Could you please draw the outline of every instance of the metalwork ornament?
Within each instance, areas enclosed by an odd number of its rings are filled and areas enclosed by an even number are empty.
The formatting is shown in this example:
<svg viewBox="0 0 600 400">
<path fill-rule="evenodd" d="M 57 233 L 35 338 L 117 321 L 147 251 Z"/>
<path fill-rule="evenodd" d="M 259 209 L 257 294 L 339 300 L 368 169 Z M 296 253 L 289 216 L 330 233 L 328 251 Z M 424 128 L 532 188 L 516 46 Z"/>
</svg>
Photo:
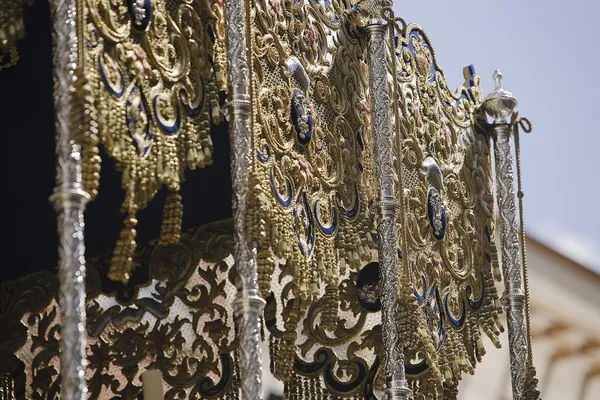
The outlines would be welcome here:
<svg viewBox="0 0 600 400">
<path fill-rule="evenodd" d="M 59 252 L 59 277 L 58 302 L 60 309 L 61 339 L 55 348 L 60 350 L 61 382 L 60 397 L 68 399 L 86 399 L 88 390 L 85 375 L 87 363 L 86 358 L 86 302 L 85 283 L 86 275 L 84 229 L 84 209 L 91 196 L 84 190 L 82 179 L 82 146 L 75 139 L 93 132 L 94 127 L 86 106 L 79 101 L 81 97 L 89 95 L 89 86 L 87 80 L 82 73 L 83 60 L 79 57 L 78 46 L 83 39 L 76 28 L 80 17 L 74 0 L 59 0 L 51 2 L 51 13 L 53 24 L 53 62 L 56 139 L 56 152 L 57 164 L 56 187 L 51 199 L 58 214 Z"/>
<path fill-rule="evenodd" d="M 490 131 L 494 144 L 499 213 L 501 220 L 502 266 L 503 270 L 505 289 L 502 299 L 507 314 L 511 378 L 513 397 L 537 400 L 540 394 L 537 388 L 536 372 L 533 362 L 530 325 L 529 320 L 529 301 L 523 212 L 520 152 L 519 146 L 518 123 L 525 127 L 527 132 L 531 131 L 531 125 L 528 120 L 520 120 L 514 110 L 518 103 L 511 93 L 503 89 L 501 84 L 502 74 L 497 69 L 493 76 L 495 83 L 495 90 L 484 99 L 482 109 L 495 120 Z M 517 159 L 518 194 L 520 214 L 520 230 L 517 229 L 517 220 L 514 187 L 513 163 L 510 140 L 514 133 Z M 510 124 L 506 122 L 508 117 L 512 117 Z"/>
<path fill-rule="evenodd" d="M 374 111 L 372 127 L 375 144 L 376 175 L 379 183 L 378 223 L 380 278 L 382 284 L 381 293 L 382 317 L 382 333 L 384 356 L 384 371 L 387 397 L 391 399 L 409 399 L 411 394 L 408 389 L 405 374 L 404 344 L 401 340 L 396 323 L 400 316 L 397 312 L 401 305 L 399 300 L 400 288 L 398 265 L 396 222 L 396 208 L 397 208 L 392 149 L 391 120 L 389 113 L 390 103 L 387 75 L 387 54 L 385 42 L 386 27 L 382 20 L 373 19 L 367 26 L 369 67 L 371 106 Z"/>
<path fill-rule="evenodd" d="M 146 156 L 150 150 L 153 140 L 152 130 L 150 126 L 151 122 L 143 94 L 134 86 L 126 102 L 126 121 L 129 131 L 140 157 Z"/>
<path fill-rule="evenodd" d="M 431 227 L 433 231 L 433 235 L 436 239 L 441 240 L 444 238 L 446 232 L 447 222 L 446 212 L 443 200 L 439 192 L 434 188 L 430 188 L 428 193 L 427 208 L 427 212 Z"/>
<path fill-rule="evenodd" d="M 303 145 L 305 145 L 309 143 L 312 137 L 313 127 L 313 121 L 312 112 L 310 109 L 310 105 L 307 101 L 305 96 L 299 91 L 295 90 L 292 95 L 292 100 L 291 117 L 297 133 L 298 142 Z"/>
<path fill-rule="evenodd" d="M 229 128 L 232 158 L 231 162 L 233 219 L 235 232 L 234 253 L 239 281 L 237 285 L 238 292 L 233 306 L 239 342 L 240 378 L 241 400 L 263 400 L 262 375 L 261 314 L 266 302 L 260 297 L 258 278 L 256 248 L 257 243 L 252 241 L 252 228 L 254 224 L 249 194 L 250 182 L 250 172 L 254 151 L 252 147 L 252 119 L 253 115 L 251 71 L 251 49 L 247 35 L 248 11 L 244 0 L 225 0 L 224 9 L 226 24 L 229 96 L 231 101 Z"/>
<path fill-rule="evenodd" d="M 315 242 L 314 221 L 310 206 L 307 199 L 306 193 L 300 192 L 298 194 L 293 212 L 294 218 L 294 229 L 296 233 L 298 246 L 302 254 L 307 258 L 311 257 Z"/>
<path fill-rule="evenodd" d="M 151 0 L 128 0 L 127 4 L 129 12 L 131 16 L 132 21 L 135 28 L 144 31 L 148 26 L 152 18 L 153 9 Z"/>
<path fill-rule="evenodd" d="M 502 264 L 505 288 L 502 299 L 507 315 L 512 388 L 514 398 L 522 398 L 526 371 L 527 348 L 523 283 L 521 273 L 520 247 L 518 235 L 513 173 L 512 166 L 513 162 L 510 145 L 510 138 L 512 130 L 506 123 L 506 117 L 511 115 L 517 103 L 508 92 L 504 91 L 500 85 L 501 73 L 495 72 L 496 88 L 494 92 L 485 99 L 482 105 L 484 110 L 488 110 L 495 121 L 493 127 L 494 151 L 496 170 L 496 182 L 498 197 L 498 205 L 501 222 Z"/>
</svg>

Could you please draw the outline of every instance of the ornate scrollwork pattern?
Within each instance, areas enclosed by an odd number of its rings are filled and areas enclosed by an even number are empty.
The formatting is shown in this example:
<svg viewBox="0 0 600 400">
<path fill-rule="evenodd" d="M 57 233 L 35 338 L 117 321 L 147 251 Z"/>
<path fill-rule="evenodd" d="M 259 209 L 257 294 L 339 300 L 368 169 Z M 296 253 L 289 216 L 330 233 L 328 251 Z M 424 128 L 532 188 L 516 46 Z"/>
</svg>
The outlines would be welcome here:
<svg viewBox="0 0 600 400">
<path fill-rule="evenodd" d="M 274 376 L 288 383 L 288 394 L 294 393 L 298 381 L 297 366 L 313 362 L 312 351 L 329 346 L 309 339 L 311 351 L 306 354 L 297 352 L 303 338 L 298 336 L 298 326 L 316 312 L 320 319 L 319 333 L 323 338 L 343 327 L 339 313 L 340 283 L 371 259 L 373 228 L 367 209 L 375 198 L 371 139 L 368 134 L 370 110 L 367 94 L 367 65 L 364 59 L 366 41 L 358 32 L 357 11 L 344 2 L 334 1 L 298 2 L 261 0 L 252 3 L 250 25 L 252 49 L 251 64 L 253 75 L 252 96 L 255 119 L 252 144 L 256 152 L 252 168 L 250 202 L 254 219 L 249 223 L 258 251 L 258 281 L 262 296 L 268 300 L 266 308 L 279 310 L 266 324 L 272 335 L 271 348 Z M 336 353 L 331 360 L 338 359 L 351 370 L 346 357 Z M 319 375 L 327 369 L 317 368 L 313 374 Z M 362 361 L 360 370 L 371 368 Z M 350 330 L 352 338 L 361 331 Z M 317 311 L 310 305 L 319 302 Z M 318 328 L 305 326 L 310 332 Z"/>
<path fill-rule="evenodd" d="M 95 99 L 95 106 L 90 107 L 91 125 L 90 133 L 76 138 L 83 147 L 83 180 L 86 191 L 94 198 L 97 194 L 101 161 L 98 148 L 100 144 L 109 157 L 114 158 L 123 174 L 122 184 L 126 194 L 123 207 L 128 214 L 122 234 L 114 253 L 111 278 L 123 281 L 129 280 L 132 268 L 131 259 L 135 246 L 136 212 L 150 201 L 161 186 L 166 186 L 170 193 L 165 209 L 161 242 L 165 244 L 177 243 L 181 228 L 181 199 L 177 193 L 186 168 L 192 169 L 210 164 L 212 160 L 212 143 L 209 130 L 210 123 L 220 121 L 222 117 L 217 92 L 226 88 L 223 77 L 224 41 L 222 23 L 222 5 L 216 2 L 200 0 L 167 1 L 131 0 L 120 2 L 105 0 L 84 0 L 83 14 L 78 21 L 83 30 L 83 41 L 80 47 L 85 75 L 89 79 L 92 92 L 81 100 Z"/>
<path fill-rule="evenodd" d="M 407 223 L 406 229 L 410 280 L 416 297 L 425 314 L 428 333 L 422 332 L 436 349 L 424 360 L 419 357 L 420 348 L 409 348 L 407 352 L 409 381 L 414 391 L 429 398 L 454 398 L 462 372 L 471 372 L 484 352 L 480 338 L 482 329 L 499 347 L 497 336 L 502 328 L 497 319 L 501 311 L 493 277 L 499 278 L 493 240 L 494 218 L 490 148 L 486 136 L 475 134 L 473 113 L 481 98 L 478 79 L 472 67 L 465 68 L 465 84 L 453 93 L 448 89 L 443 72 L 438 65 L 429 39 L 418 25 L 410 25 L 395 32 L 398 36 L 392 54 L 397 73 L 396 80 L 400 111 L 397 151 L 402 151 Z"/>
<path fill-rule="evenodd" d="M 232 256 L 233 230 L 230 222 L 221 222 L 202 227 L 191 233 L 185 233 L 179 245 L 140 245 L 133 260 L 139 270 L 151 275 L 145 280 L 138 281 L 132 289 L 134 295 L 127 301 L 121 301 L 119 294 L 104 290 L 114 284 L 106 278 L 110 267 L 110 256 L 102 256 L 88 261 L 87 337 L 87 344 L 84 348 L 88 359 L 86 378 L 89 397 L 93 399 L 118 397 L 132 399 L 141 396 L 141 373 L 148 369 L 159 369 L 162 373 L 165 389 L 165 399 L 239 399 L 238 360 L 231 306 L 236 291 L 234 283 L 235 270 Z M 57 291 L 57 276 L 50 273 L 40 273 L 16 281 L 2 283 L 2 326 L 12 327 L 18 334 L 13 337 L 2 337 L 0 341 L 0 374 L 11 381 L 15 398 L 54 398 L 61 391 L 59 372 L 63 371 L 59 358 L 59 342 L 62 331 L 58 316 Z"/>
<path fill-rule="evenodd" d="M 386 111 L 368 107 L 363 15 L 373 8 L 366 3 L 350 7 L 340 2 L 275 2 L 257 1 L 251 11 L 253 90 L 255 117 L 253 145 L 257 151 L 251 179 L 251 201 L 257 215 L 251 226 L 258 249 L 259 289 L 268 301 L 265 321 L 270 332 L 274 375 L 286 382 L 287 394 L 309 399 L 312 392 L 306 388 L 342 396 L 368 396 L 383 388 L 384 379 L 378 368 L 385 360 L 380 342 L 375 341 L 370 353 L 357 350 L 374 325 L 364 325 L 368 312 L 354 306 L 342 305 L 343 294 L 365 263 L 371 261 L 373 222 L 366 211 L 379 197 L 372 160 L 375 138 L 369 133 L 372 116 Z M 473 69 L 466 69 L 466 83 L 456 93 L 449 90 L 425 33 L 417 26 L 403 26 L 388 53 L 398 72 L 391 90 L 397 91 L 401 117 L 395 122 L 397 151 L 402 151 L 404 173 L 402 186 L 392 180 L 381 182 L 381 187 L 391 192 L 386 201 L 392 204 L 403 198 L 405 203 L 408 277 L 411 287 L 402 287 L 401 296 L 400 340 L 408 344 L 404 351 L 407 360 L 406 371 L 414 393 L 436 398 L 453 397 L 462 372 L 470 372 L 484 352 L 480 337 L 480 328 L 497 343 L 499 303 L 493 280 L 497 274 L 492 234 L 494 230 L 490 153 L 486 138 L 475 135 L 472 115 L 482 96 Z M 353 297 L 348 303 L 364 304 L 378 285 L 382 293 L 382 281 L 352 289 Z M 312 124 L 303 125 L 301 117 L 311 116 Z M 394 177 L 394 170 L 379 176 Z M 350 362 L 358 375 L 350 374 Z M 404 193 L 395 193 L 398 187 L 405 188 Z"/>
</svg>

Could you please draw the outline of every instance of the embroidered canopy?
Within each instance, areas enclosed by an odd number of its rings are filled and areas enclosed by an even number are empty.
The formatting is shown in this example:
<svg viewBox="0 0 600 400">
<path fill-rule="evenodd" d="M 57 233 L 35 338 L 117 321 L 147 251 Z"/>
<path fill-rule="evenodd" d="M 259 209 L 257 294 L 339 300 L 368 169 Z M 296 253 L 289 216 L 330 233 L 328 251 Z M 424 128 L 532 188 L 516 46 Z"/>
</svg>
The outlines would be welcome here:
<svg viewBox="0 0 600 400">
<path fill-rule="evenodd" d="M 386 1 L 174 0 L 52 0 L 57 180 L 53 202 L 59 214 L 59 275 L 47 270 L 3 283 L 0 351 L 1 399 L 44 398 L 142 398 L 142 376 L 148 369 L 161 371 L 166 399 L 261 399 L 261 341 L 268 339 L 271 374 L 285 383 L 286 397 L 293 399 L 456 398 L 462 374 L 472 373 L 484 354 L 483 334 L 499 347 L 501 302 L 495 285 L 504 279 L 515 398 L 537 399 L 528 331 L 524 240 L 517 230 L 510 136 L 518 142 L 516 100 L 497 83 L 496 91 L 484 99 L 473 66 L 464 68 L 464 85 L 451 90 L 423 28 L 396 18 Z M 0 30 L 6 73 L 19 70 L 18 51 L 24 33 L 21 3 L 14 0 L 0 10 Z M 84 208 L 89 203 L 87 219 L 107 223 L 100 204 L 119 201 L 124 219 L 118 240 L 84 227 Z M 501 274 L 495 245 L 496 215 L 491 142 L 494 146 L 503 261 Z M 86 254 L 84 237 L 104 243 Z M 161 221 L 160 235 L 149 225 L 151 221 Z M 104 189 L 107 179 L 122 189 Z"/>
</svg>

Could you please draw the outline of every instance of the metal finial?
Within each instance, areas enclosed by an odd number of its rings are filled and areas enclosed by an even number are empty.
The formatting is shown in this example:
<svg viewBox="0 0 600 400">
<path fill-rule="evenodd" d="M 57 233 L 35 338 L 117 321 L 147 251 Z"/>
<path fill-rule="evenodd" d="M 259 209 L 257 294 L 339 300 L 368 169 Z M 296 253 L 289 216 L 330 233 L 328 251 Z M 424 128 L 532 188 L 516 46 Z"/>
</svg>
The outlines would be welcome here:
<svg viewBox="0 0 600 400">
<path fill-rule="evenodd" d="M 485 112 L 493 118 L 496 123 L 505 123 L 507 118 L 512 114 L 517 105 L 517 101 L 511 93 L 502 88 L 502 74 L 498 68 L 493 74 L 493 78 L 495 83 L 495 90 L 485 98 L 482 105 Z"/>
<path fill-rule="evenodd" d="M 493 77 L 495 84 L 495 90 L 501 90 L 502 88 L 502 80 L 503 76 L 500 70 L 498 69 L 496 69 L 493 75 Z"/>
</svg>

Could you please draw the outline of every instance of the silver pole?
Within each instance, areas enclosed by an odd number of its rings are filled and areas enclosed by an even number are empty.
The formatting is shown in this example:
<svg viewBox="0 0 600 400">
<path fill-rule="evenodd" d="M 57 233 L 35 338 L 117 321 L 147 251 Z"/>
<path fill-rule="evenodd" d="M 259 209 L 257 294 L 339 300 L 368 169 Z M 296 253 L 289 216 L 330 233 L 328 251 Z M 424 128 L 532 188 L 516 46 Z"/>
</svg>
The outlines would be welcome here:
<svg viewBox="0 0 600 400">
<path fill-rule="evenodd" d="M 396 215 L 398 204 L 395 198 L 395 176 L 392 149 L 392 131 L 389 113 L 390 107 L 390 100 L 388 83 L 387 54 L 385 38 L 387 22 L 381 19 L 372 19 L 366 29 L 368 40 L 369 81 L 372 115 L 372 128 L 375 141 L 375 152 L 376 172 L 380 188 L 379 215 L 378 223 L 380 280 L 382 284 L 381 300 L 382 306 L 382 331 L 384 350 L 384 365 L 387 399 L 405 400 L 413 396 L 407 385 L 404 366 L 404 353 L 398 330 L 399 297 L 400 289 L 397 252 Z"/>
<path fill-rule="evenodd" d="M 501 83 L 502 75 L 498 69 L 494 74 L 495 90 L 484 99 L 482 106 L 485 112 L 493 118 L 492 135 L 494 142 L 494 150 L 496 173 L 496 181 L 501 231 L 502 268 L 504 277 L 505 292 L 502 297 L 502 302 L 507 315 L 509 343 L 510 363 L 513 399 L 518 400 L 523 398 L 523 388 L 526 370 L 527 350 L 526 330 L 524 310 L 524 296 L 519 238 L 514 188 L 513 161 L 511 150 L 510 139 L 512 128 L 507 119 L 513 112 L 518 103 L 511 93 L 504 90 Z"/>
<path fill-rule="evenodd" d="M 78 99 L 78 94 L 82 89 L 84 81 L 80 75 L 78 49 L 77 22 L 77 12 L 75 0 L 51 0 L 53 25 L 54 102 L 55 110 L 57 169 L 57 185 L 51 199 L 58 213 L 59 249 L 59 299 L 61 322 L 60 356 L 61 398 L 66 400 L 87 399 L 86 370 L 86 342 L 85 279 L 84 210 L 89 197 L 82 187 L 81 158 L 81 147 L 74 139 L 83 127 L 83 105 Z"/>
<path fill-rule="evenodd" d="M 246 4 L 244 0 L 226 0 L 224 5 L 228 46 L 227 50 L 229 86 L 231 103 L 229 127 L 232 158 L 231 164 L 233 189 L 233 215 L 235 231 L 234 253 L 237 271 L 240 279 L 237 298 L 234 302 L 234 317 L 236 322 L 239 345 L 241 385 L 241 399 L 262 400 L 262 356 L 260 330 L 260 316 L 265 304 L 258 291 L 256 251 L 248 242 L 246 231 L 248 176 L 250 171 L 252 150 L 251 145 L 251 117 L 252 108 L 250 92 L 250 78 L 248 56 L 247 21 Z"/>
</svg>

